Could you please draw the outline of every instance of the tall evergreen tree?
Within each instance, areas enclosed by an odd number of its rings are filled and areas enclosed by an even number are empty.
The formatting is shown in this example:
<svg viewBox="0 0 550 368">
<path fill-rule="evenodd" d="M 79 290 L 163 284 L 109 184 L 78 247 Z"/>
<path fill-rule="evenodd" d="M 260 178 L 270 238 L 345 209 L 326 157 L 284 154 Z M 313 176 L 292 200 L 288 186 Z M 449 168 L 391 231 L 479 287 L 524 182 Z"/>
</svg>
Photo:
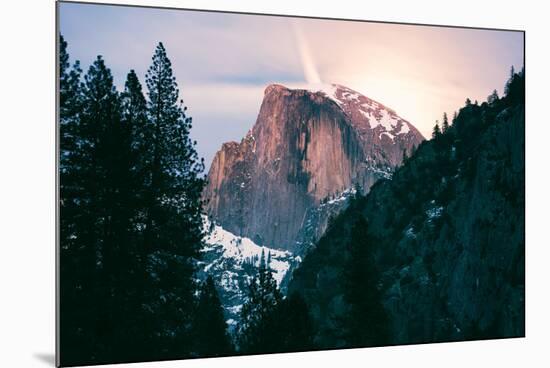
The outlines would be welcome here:
<svg viewBox="0 0 550 368">
<path fill-rule="evenodd" d="M 120 144 L 127 144 L 128 138 L 124 137 L 124 143 L 117 140 L 124 134 L 120 124 L 120 110 L 118 94 L 113 83 L 113 78 L 102 57 L 98 56 L 89 68 L 84 78 L 83 91 L 84 106 L 81 116 L 80 125 L 81 123 L 79 158 L 80 177 L 82 178 L 81 187 L 86 198 L 87 209 L 94 216 L 93 226 L 89 230 L 94 231 L 93 240 L 93 246 L 96 250 L 98 265 L 103 268 L 105 260 L 103 255 L 105 238 L 110 232 L 110 211 L 115 190 L 113 176 L 119 168 L 121 151 Z M 118 157 L 111 157 L 112 153 Z"/>
<path fill-rule="evenodd" d="M 80 81 L 82 72 L 78 59 L 71 68 L 67 48 L 67 42 L 60 35 L 59 46 L 59 116 L 60 155 L 59 159 L 60 183 L 60 207 L 63 214 L 61 217 L 61 241 L 66 252 L 62 253 L 63 255 L 76 249 L 73 219 L 76 205 L 75 196 L 75 180 L 77 179 L 72 165 L 77 149 L 77 137 L 79 125 L 79 113 L 82 107 L 82 98 Z"/>
<path fill-rule="evenodd" d="M 76 130 L 78 127 L 78 119 L 79 113 L 82 107 L 82 100 L 80 84 L 82 71 L 78 60 L 74 62 L 73 67 L 70 66 L 69 55 L 67 49 L 67 43 L 61 34 L 59 42 L 59 104 L 60 136 L 60 173 L 63 179 L 69 179 L 68 167 L 71 159 L 76 149 Z M 70 186 L 67 180 L 61 180 L 61 184 L 66 190 Z M 65 190 L 62 194 L 68 194 Z"/>
<path fill-rule="evenodd" d="M 514 66 L 512 65 L 510 69 L 509 78 L 506 83 L 505 86 L 505 92 L 504 90 L 505 95 L 508 95 L 510 92 L 510 86 L 514 79 L 515 75 L 516 75 Z"/>
<path fill-rule="evenodd" d="M 435 139 L 439 138 L 441 134 L 441 131 L 439 126 L 439 122 L 437 121 L 435 126 L 434 126 L 432 134 L 432 138 Z"/>
<path fill-rule="evenodd" d="M 490 105 L 494 104 L 499 98 L 498 93 L 496 89 L 494 89 L 491 95 L 488 96 L 487 101 Z"/>
<path fill-rule="evenodd" d="M 149 173 L 152 163 L 152 148 L 150 144 L 153 138 L 153 127 L 149 120 L 147 108 L 147 103 L 142 90 L 142 86 L 134 70 L 132 70 L 128 73 L 125 85 L 125 89 L 121 96 L 122 118 L 123 122 L 127 125 L 131 136 L 132 163 L 131 167 L 135 185 L 139 188 L 138 199 L 141 206 L 145 205 L 145 200 L 146 196 L 144 192 L 151 186 Z M 145 214 L 141 213 L 140 219 L 143 220 Z"/>
<path fill-rule="evenodd" d="M 153 346 L 160 358 L 172 358 L 188 356 L 191 316 L 194 291 L 194 260 L 198 255 L 203 236 L 201 212 L 202 208 L 201 195 L 204 182 L 200 175 L 204 169 L 203 161 L 199 160 L 195 147 L 196 142 L 192 142 L 189 136 L 193 121 L 184 114 L 185 109 L 178 100 L 179 91 L 163 44 L 159 43 L 153 55 L 152 62 L 146 76 L 146 83 L 148 90 L 148 110 L 152 133 L 151 140 L 147 143 L 151 148 L 151 163 L 147 174 L 150 185 L 147 189 L 145 229 L 144 234 L 144 251 L 147 255 L 147 271 L 153 276 L 149 278 L 147 302 L 150 318 L 160 322 L 152 327 L 151 335 L 155 340 Z"/>
<path fill-rule="evenodd" d="M 193 339 L 194 345 L 193 354 L 199 357 L 223 356 L 233 353 L 231 340 L 227 332 L 227 326 L 224 319 L 223 310 L 215 285 L 214 281 L 210 275 L 202 285 L 201 288 L 193 325 Z"/>
<path fill-rule="evenodd" d="M 59 46 L 59 119 L 60 155 L 59 159 L 60 215 L 60 299 L 61 318 L 60 323 L 61 334 L 63 338 L 62 351 L 65 361 L 72 361 L 87 353 L 86 347 L 88 335 L 84 335 L 88 306 L 86 302 L 89 278 L 82 266 L 86 263 L 82 260 L 86 250 L 80 243 L 80 234 L 77 227 L 79 215 L 79 207 L 82 202 L 79 197 L 78 180 L 78 173 L 76 169 L 76 156 L 78 152 L 79 114 L 82 107 L 81 78 L 81 70 L 78 60 L 71 66 L 66 41 L 60 35 Z"/>
<path fill-rule="evenodd" d="M 129 244 L 129 221 L 128 204 L 132 202 L 129 196 L 130 190 L 126 187 L 130 141 L 128 129 L 122 124 L 120 116 L 120 100 L 113 82 L 112 74 L 100 55 L 89 68 L 84 78 L 83 91 L 83 107 L 80 122 L 80 145 L 78 155 L 78 176 L 81 180 L 80 185 L 82 201 L 79 211 L 82 216 L 80 242 L 87 250 L 85 259 L 90 268 L 91 276 L 89 294 L 93 299 L 94 310 L 90 315 L 93 325 L 91 332 L 94 338 L 94 343 L 90 345 L 93 355 L 98 362 L 110 361 L 117 353 L 117 325 L 121 316 L 120 285 L 121 257 L 124 253 L 123 247 Z"/>
<path fill-rule="evenodd" d="M 448 131 L 449 127 L 449 123 L 447 114 L 446 111 L 443 115 L 442 128 L 442 133 L 446 133 Z"/>
<path fill-rule="evenodd" d="M 79 71 L 73 70 L 66 79 L 62 78 L 60 100 L 64 100 L 61 115 L 61 218 L 62 266 L 61 307 L 68 311 L 61 322 L 65 345 L 65 359 L 79 358 L 81 363 L 101 362 L 110 360 L 119 312 L 117 297 L 118 293 L 120 245 L 127 243 L 129 232 L 127 207 L 129 190 L 124 190 L 128 160 L 129 137 L 120 120 L 118 95 L 110 72 L 100 55 L 90 67 L 81 86 L 77 83 Z M 79 101 L 74 115 L 70 119 L 66 119 L 68 112 L 67 101 Z M 67 98 L 70 94 L 65 91 L 75 91 L 78 85 L 78 98 Z M 66 55 L 61 51 L 61 64 L 66 64 Z M 67 48 L 62 41 L 61 50 Z"/>
<path fill-rule="evenodd" d="M 150 343 L 149 337 L 154 321 L 147 318 L 143 310 L 145 287 L 147 276 L 143 239 L 143 230 L 145 226 L 145 201 L 149 184 L 147 180 L 147 171 L 150 166 L 150 148 L 147 144 L 152 135 L 147 113 L 146 101 L 137 75 L 132 69 L 127 76 L 125 88 L 120 97 L 121 116 L 120 125 L 113 127 L 115 136 L 117 131 L 124 134 L 118 136 L 120 146 L 118 152 L 113 154 L 113 158 L 119 158 L 119 172 L 112 177 L 118 178 L 118 189 L 120 201 L 124 211 L 127 230 L 123 227 L 118 231 L 128 231 L 115 247 L 118 251 L 116 255 L 116 293 L 117 327 L 113 335 L 118 356 L 127 361 L 147 359 L 145 352 Z M 114 200 L 113 205 L 118 203 Z"/>
<path fill-rule="evenodd" d="M 132 203 L 127 204 L 132 210 L 130 222 L 135 236 L 133 247 L 128 252 L 127 257 L 131 259 L 133 263 L 132 267 L 137 269 L 131 272 L 140 288 L 143 286 L 146 268 L 145 262 L 146 256 L 143 238 L 146 220 L 148 192 L 151 186 L 149 173 L 152 161 L 152 150 L 150 143 L 153 137 L 152 125 L 148 119 L 147 103 L 143 93 L 141 84 L 134 70 L 128 73 L 125 84 L 125 88 L 121 96 L 121 119 L 130 137 L 129 170 L 127 181 L 128 186 L 132 188 Z M 135 297 L 142 298 L 141 294 Z"/>
<path fill-rule="evenodd" d="M 185 108 L 178 104 L 179 92 L 164 45 L 160 42 L 155 51 L 152 64 L 146 75 L 146 82 L 149 93 L 148 109 L 153 131 L 151 145 L 153 150 L 150 177 L 151 184 L 148 223 L 150 249 L 170 250 L 186 256 L 195 256 L 202 238 L 201 195 L 204 181 L 200 176 L 204 169 L 203 159 L 199 160 L 195 147 L 196 142 L 191 141 L 189 134 L 192 124 L 192 119 L 184 114 Z M 174 213 L 175 218 L 167 215 Z"/>
<path fill-rule="evenodd" d="M 352 228 L 350 242 L 350 254 L 345 274 L 346 286 L 345 300 L 350 304 L 350 312 L 344 324 L 346 338 L 348 345 L 354 347 L 383 345 L 388 343 L 388 317 L 381 302 L 382 298 L 378 286 L 380 279 L 372 254 L 373 250 L 372 241 L 368 233 L 368 222 L 360 215 Z"/>
</svg>

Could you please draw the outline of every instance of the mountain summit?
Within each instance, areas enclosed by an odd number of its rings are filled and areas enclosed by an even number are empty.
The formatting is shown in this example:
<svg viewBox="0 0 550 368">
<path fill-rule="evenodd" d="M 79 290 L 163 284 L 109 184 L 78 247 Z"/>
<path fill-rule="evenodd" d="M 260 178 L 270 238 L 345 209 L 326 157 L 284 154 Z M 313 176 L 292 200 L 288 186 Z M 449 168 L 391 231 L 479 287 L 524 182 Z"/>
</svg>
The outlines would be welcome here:
<svg viewBox="0 0 550 368">
<path fill-rule="evenodd" d="M 389 178 L 395 167 L 401 164 L 404 151 L 408 154 L 425 139 L 416 128 L 389 108 L 349 88 L 337 84 L 308 86 L 308 89 L 293 89 L 277 84 L 270 84 L 265 90 L 264 97 L 256 123 L 240 143 L 232 142 L 224 143 L 213 159 L 208 176 L 208 184 L 204 192 L 207 213 L 215 221 L 233 233 L 253 239 L 258 244 L 281 249 L 295 250 L 297 236 L 306 224 L 306 214 L 330 198 L 334 198 L 356 186 L 360 186 L 366 191 L 380 178 Z"/>
</svg>

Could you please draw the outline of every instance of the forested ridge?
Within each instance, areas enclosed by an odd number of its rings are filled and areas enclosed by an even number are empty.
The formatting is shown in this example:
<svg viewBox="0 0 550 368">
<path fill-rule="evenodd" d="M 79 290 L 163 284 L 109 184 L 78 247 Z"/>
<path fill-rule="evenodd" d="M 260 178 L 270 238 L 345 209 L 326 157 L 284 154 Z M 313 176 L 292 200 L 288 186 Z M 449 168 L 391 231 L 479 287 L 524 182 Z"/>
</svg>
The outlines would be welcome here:
<svg viewBox="0 0 550 368">
<path fill-rule="evenodd" d="M 525 201 L 524 72 L 516 73 L 513 68 L 501 99 L 495 90 L 484 103 L 467 99 L 465 105 L 450 120 L 446 115 L 434 126 L 432 140 L 423 142 L 395 173 L 391 179 L 377 181 L 367 196 L 356 195 L 347 209 L 334 219 L 321 239 L 305 257 L 300 267 L 294 271 L 288 290 L 302 296 L 308 305 L 315 330 L 313 341 L 318 348 L 356 347 L 524 336 L 525 264 L 525 238 L 524 215 Z"/>
</svg>

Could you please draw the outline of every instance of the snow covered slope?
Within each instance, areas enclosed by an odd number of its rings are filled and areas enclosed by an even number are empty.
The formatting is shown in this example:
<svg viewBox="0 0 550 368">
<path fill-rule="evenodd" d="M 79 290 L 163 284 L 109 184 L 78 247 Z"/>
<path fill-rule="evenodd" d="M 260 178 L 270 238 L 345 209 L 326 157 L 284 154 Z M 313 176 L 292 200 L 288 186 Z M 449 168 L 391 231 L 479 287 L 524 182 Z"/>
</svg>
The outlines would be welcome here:
<svg viewBox="0 0 550 368">
<path fill-rule="evenodd" d="M 415 127 L 407 121 L 397 115 L 395 111 L 374 100 L 371 99 L 347 87 L 336 84 L 310 84 L 302 86 L 298 86 L 297 89 L 305 89 L 311 92 L 316 93 L 320 92 L 333 101 L 349 116 L 356 127 L 361 128 L 367 127 L 376 131 L 378 139 L 382 141 L 386 137 L 391 144 L 396 144 L 395 137 L 409 134 L 414 135 L 419 135 Z"/>
<path fill-rule="evenodd" d="M 226 230 L 204 217 L 203 221 L 208 234 L 204 239 L 205 245 L 201 251 L 203 259 L 199 263 L 200 268 L 199 276 L 202 280 L 210 274 L 219 286 L 220 297 L 224 308 L 227 321 L 229 325 L 237 325 L 242 305 L 246 299 L 248 287 L 252 277 L 256 274 L 262 255 L 266 261 L 270 257 L 269 266 L 277 283 L 280 288 L 285 278 L 294 267 L 300 262 L 300 258 L 294 256 L 290 251 L 277 250 L 257 245 L 247 237 L 240 237 Z"/>
</svg>

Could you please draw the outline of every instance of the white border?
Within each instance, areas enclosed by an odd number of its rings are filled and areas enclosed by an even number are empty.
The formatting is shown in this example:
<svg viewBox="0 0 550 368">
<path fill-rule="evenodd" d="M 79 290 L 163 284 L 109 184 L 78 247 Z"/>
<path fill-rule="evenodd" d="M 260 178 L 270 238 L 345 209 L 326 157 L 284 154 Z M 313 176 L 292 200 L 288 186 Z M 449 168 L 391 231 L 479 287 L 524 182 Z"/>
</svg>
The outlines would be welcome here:
<svg viewBox="0 0 550 368">
<path fill-rule="evenodd" d="M 431 367 L 497 366 L 506 367 L 531 366 L 550 366 L 547 354 L 550 306 L 549 299 L 549 283 L 550 242 L 545 228 L 549 203 L 547 174 L 550 155 L 547 149 L 550 120 L 547 113 L 550 62 L 549 58 L 547 12 L 533 2 L 480 1 L 466 0 L 452 2 L 434 1 L 365 1 L 341 0 L 337 2 L 281 0 L 274 1 L 232 0 L 126 0 L 133 4 L 328 17 L 518 29 L 526 29 L 527 122 L 527 338 L 523 339 L 424 345 L 338 351 L 124 365 L 116 367 L 275 367 L 293 365 L 328 367 L 337 365 Z M 13 0 L 1 3 L 0 22 L 1 47 L 0 68 L 1 117 L 0 134 L 0 159 L 2 174 L 0 181 L 0 237 L 1 251 L 0 280 L 2 287 L 2 299 L 0 303 L 0 333 L 1 339 L 0 367 L 23 367 L 50 366 L 54 348 L 54 264 L 55 194 L 54 49 L 54 23 L 55 5 L 53 0 Z M 125 3 L 116 0 L 110 3 Z"/>
</svg>

